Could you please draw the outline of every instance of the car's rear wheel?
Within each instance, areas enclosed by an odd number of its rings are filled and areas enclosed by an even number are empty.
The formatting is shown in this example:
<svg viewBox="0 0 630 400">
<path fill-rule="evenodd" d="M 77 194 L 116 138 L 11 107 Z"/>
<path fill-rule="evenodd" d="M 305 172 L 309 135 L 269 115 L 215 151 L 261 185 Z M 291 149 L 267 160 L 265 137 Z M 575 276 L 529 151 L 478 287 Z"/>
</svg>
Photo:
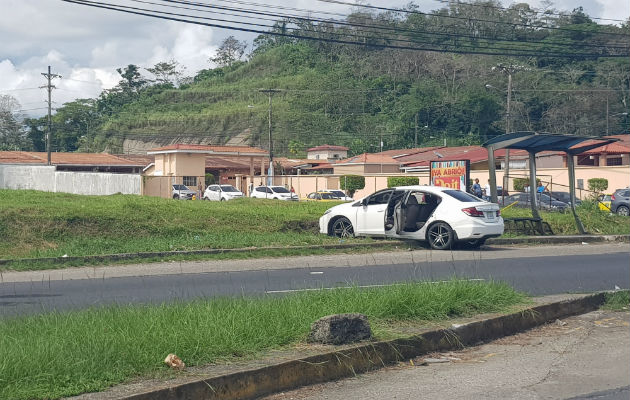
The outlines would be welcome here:
<svg viewBox="0 0 630 400">
<path fill-rule="evenodd" d="M 617 209 L 616 213 L 619 215 L 625 216 L 629 216 L 630 215 L 630 211 L 628 207 L 624 206 L 619 206 Z"/>
<path fill-rule="evenodd" d="M 225 201 L 226 199 L 225 198 L 221 198 L 220 201 Z"/>
<path fill-rule="evenodd" d="M 429 227 L 427 234 L 427 238 L 431 247 L 437 250 L 443 250 L 452 248 L 454 240 L 454 235 L 451 227 L 447 224 L 443 222 L 436 222 Z"/>
<path fill-rule="evenodd" d="M 342 217 L 336 220 L 335 220 L 332 226 L 332 235 L 340 238 L 351 237 L 355 235 L 353 230 L 352 223 L 346 217 Z"/>
<path fill-rule="evenodd" d="M 173 199 L 179 199 L 179 195 L 175 194 L 174 196 L 173 194 Z"/>
</svg>

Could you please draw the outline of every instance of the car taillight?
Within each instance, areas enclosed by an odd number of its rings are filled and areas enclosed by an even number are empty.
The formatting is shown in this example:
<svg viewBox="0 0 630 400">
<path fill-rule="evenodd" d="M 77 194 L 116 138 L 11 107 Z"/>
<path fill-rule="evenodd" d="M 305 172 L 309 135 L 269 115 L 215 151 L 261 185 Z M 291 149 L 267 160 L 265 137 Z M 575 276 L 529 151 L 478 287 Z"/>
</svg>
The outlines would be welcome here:
<svg viewBox="0 0 630 400">
<path fill-rule="evenodd" d="M 462 209 L 463 212 L 469 216 L 476 217 L 483 217 L 484 215 L 483 211 L 481 211 L 477 209 L 474 207 L 468 207 L 470 208 L 466 208 Z"/>
<path fill-rule="evenodd" d="M 501 214 L 501 211 L 499 210 L 496 211 L 496 215 L 498 218 Z"/>
<path fill-rule="evenodd" d="M 611 194 L 611 201 L 614 201 L 615 199 L 614 193 L 612 196 Z"/>
</svg>

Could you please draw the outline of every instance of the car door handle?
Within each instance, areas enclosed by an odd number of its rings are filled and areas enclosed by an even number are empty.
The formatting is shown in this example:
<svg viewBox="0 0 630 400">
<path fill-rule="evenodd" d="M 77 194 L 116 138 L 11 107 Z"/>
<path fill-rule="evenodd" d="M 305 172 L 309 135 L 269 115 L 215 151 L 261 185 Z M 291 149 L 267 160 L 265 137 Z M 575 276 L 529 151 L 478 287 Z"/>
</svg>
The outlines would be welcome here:
<svg viewBox="0 0 630 400">
<path fill-rule="evenodd" d="M 379 210 L 376 212 L 381 213 L 385 211 L 386 210 Z"/>
</svg>

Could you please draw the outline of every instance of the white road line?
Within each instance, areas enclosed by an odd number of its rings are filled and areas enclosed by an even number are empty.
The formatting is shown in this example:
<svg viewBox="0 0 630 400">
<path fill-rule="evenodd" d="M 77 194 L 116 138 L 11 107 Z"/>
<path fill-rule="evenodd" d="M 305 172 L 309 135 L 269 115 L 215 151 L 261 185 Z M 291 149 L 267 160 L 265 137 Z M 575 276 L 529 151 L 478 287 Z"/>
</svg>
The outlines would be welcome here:
<svg viewBox="0 0 630 400">
<path fill-rule="evenodd" d="M 299 292 L 311 291 L 328 290 L 340 289 L 361 288 L 366 288 L 385 287 L 390 286 L 403 285 L 407 283 L 398 283 L 396 284 L 379 284 L 369 285 L 347 286 L 330 287 L 314 288 L 295 289 L 277 290 L 265 291 L 266 294 L 286 293 Z M 424 284 L 439 283 L 445 283 L 451 281 L 444 280 L 442 281 L 437 281 L 419 282 Z M 464 281 L 485 281 L 485 279 L 481 278 L 465 279 Z"/>
<path fill-rule="evenodd" d="M 309 273 L 312 275 L 319 275 L 325 273 L 322 271 L 313 271 Z"/>
</svg>

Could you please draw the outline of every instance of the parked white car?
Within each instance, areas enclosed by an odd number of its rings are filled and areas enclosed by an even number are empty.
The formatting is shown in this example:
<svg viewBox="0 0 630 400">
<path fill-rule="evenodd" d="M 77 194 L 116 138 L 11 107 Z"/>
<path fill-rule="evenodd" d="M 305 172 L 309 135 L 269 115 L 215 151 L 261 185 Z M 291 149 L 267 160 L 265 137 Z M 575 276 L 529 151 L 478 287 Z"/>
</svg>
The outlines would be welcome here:
<svg viewBox="0 0 630 400">
<path fill-rule="evenodd" d="M 172 198 L 174 199 L 191 200 L 193 197 L 197 192 L 182 184 L 173 184 L 172 187 Z"/>
<path fill-rule="evenodd" d="M 274 199 L 281 200 L 294 201 L 298 201 L 298 196 L 282 186 L 258 186 L 253 189 L 251 195 L 252 198 Z"/>
<path fill-rule="evenodd" d="M 203 195 L 203 200 L 218 201 L 224 201 L 231 200 L 237 198 L 241 198 L 245 195 L 233 186 L 231 185 L 220 185 L 217 184 L 213 185 L 209 185 L 206 189 Z"/>
<path fill-rule="evenodd" d="M 480 247 L 488 238 L 501 236 L 505 227 L 498 205 L 480 199 L 468 193 L 455 189 L 433 186 L 405 186 L 385 189 L 376 192 L 355 202 L 341 204 L 327 210 L 319 220 L 320 232 L 338 237 L 357 236 L 375 236 L 424 241 L 428 241 L 432 248 L 441 250 L 453 248 L 456 243 L 463 243 L 472 248 Z"/>
</svg>

